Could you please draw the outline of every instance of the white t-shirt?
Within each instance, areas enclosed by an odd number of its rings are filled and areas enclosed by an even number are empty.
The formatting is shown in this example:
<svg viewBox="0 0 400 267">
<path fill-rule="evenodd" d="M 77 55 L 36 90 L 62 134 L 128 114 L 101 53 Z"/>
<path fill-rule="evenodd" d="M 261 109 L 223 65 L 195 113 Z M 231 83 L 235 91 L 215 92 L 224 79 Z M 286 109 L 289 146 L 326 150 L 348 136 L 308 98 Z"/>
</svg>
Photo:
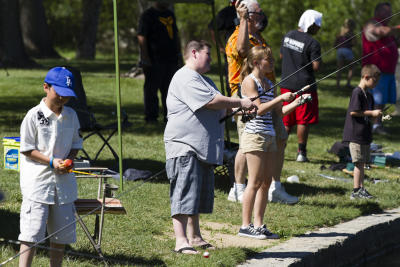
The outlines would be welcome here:
<svg viewBox="0 0 400 267">
<path fill-rule="evenodd" d="M 223 159 L 224 123 L 219 123 L 219 119 L 224 115 L 224 110 L 213 110 L 204 108 L 219 92 L 212 80 L 185 66 L 176 72 L 170 84 L 167 98 L 168 120 L 164 134 L 164 138 L 166 153 L 166 159 L 173 158 L 186 155 L 190 151 L 195 152 L 199 160 L 203 161 L 210 164 L 222 164 Z"/>
<path fill-rule="evenodd" d="M 21 134 L 20 147 L 20 152 L 36 150 L 49 157 L 65 159 L 72 149 L 81 149 L 83 141 L 79 134 L 79 120 L 74 110 L 64 106 L 60 115 L 58 116 L 50 110 L 42 99 L 41 103 L 28 111 L 21 125 L 20 134 Z M 20 180 L 20 184 L 23 197 L 38 202 L 48 204 L 65 204 L 73 202 L 77 199 L 77 186 L 75 177 L 73 173 L 62 174 L 58 174 L 48 165 L 37 162 L 32 160 L 21 153 Z"/>
</svg>

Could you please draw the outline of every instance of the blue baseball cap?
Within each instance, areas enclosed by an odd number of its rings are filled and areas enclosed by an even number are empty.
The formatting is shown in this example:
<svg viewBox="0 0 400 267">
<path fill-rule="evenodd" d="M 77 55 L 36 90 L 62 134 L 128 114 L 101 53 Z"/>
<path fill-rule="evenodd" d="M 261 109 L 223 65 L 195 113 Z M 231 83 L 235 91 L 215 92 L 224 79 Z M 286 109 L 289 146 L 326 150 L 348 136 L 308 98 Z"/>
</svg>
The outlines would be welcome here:
<svg viewBox="0 0 400 267">
<path fill-rule="evenodd" d="M 73 97 L 77 98 L 77 97 L 73 89 L 74 89 L 74 79 L 73 75 L 69 70 L 64 67 L 53 67 L 55 68 L 50 69 L 47 74 L 45 78 L 44 82 L 49 84 L 53 86 L 54 89 L 58 95 L 66 97 Z"/>
</svg>

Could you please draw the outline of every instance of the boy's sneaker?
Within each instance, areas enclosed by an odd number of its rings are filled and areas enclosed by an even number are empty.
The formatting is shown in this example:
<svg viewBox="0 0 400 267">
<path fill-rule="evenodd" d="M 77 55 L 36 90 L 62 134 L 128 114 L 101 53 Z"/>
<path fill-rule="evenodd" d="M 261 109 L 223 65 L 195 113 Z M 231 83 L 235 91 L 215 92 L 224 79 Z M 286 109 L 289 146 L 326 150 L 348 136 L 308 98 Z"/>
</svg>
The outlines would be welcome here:
<svg viewBox="0 0 400 267">
<path fill-rule="evenodd" d="M 233 186 L 230 190 L 229 194 L 228 195 L 228 200 L 234 202 L 238 202 L 242 203 L 243 195 L 245 188 L 246 187 L 240 188 L 242 187 L 237 187 Z"/>
<path fill-rule="evenodd" d="M 283 186 L 282 185 L 278 188 L 274 188 L 270 187 L 268 194 L 268 199 L 270 202 L 288 204 L 295 204 L 299 201 L 298 197 L 294 196 L 292 196 L 286 192 Z"/>
<path fill-rule="evenodd" d="M 271 233 L 267 228 L 267 227 L 264 223 L 263 225 L 257 228 L 257 229 L 259 232 L 267 237 L 267 239 L 279 239 L 279 236 L 276 234 Z"/>
<path fill-rule="evenodd" d="M 358 199 L 372 199 L 373 197 L 365 188 L 361 188 L 356 192 L 352 191 L 350 198 L 351 200 Z"/>
<path fill-rule="evenodd" d="M 373 196 L 363 187 L 361 187 L 359 191 L 361 191 L 360 193 L 363 197 L 367 199 L 371 199 L 375 197 Z"/>
<path fill-rule="evenodd" d="M 306 155 L 299 152 L 297 156 L 297 157 L 296 161 L 299 162 L 309 162 L 309 161 Z"/>
<path fill-rule="evenodd" d="M 258 229 L 255 229 L 253 224 L 249 224 L 246 228 L 243 228 L 241 227 L 238 234 L 240 236 L 253 238 L 261 240 L 266 239 L 267 239 L 267 236 L 263 234 Z"/>
</svg>

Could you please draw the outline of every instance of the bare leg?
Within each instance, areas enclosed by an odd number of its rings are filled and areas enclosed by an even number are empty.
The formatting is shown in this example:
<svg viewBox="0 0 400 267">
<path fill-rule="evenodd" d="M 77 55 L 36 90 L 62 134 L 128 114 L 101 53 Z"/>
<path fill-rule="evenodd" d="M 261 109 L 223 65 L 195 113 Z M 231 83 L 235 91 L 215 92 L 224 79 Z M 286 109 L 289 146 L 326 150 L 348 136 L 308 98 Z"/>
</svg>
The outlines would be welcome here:
<svg viewBox="0 0 400 267">
<path fill-rule="evenodd" d="M 272 179 L 272 175 L 275 170 L 274 166 L 276 165 L 276 152 L 263 152 L 263 160 L 262 165 L 263 163 L 262 174 L 263 180 L 261 185 L 257 192 L 255 200 L 254 209 L 254 224 L 255 228 L 259 227 L 263 224 L 264 216 L 266 209 L 268 197 L 268 191 L 271 184 Z"/>
<path fill-rule="evenodd" d="M 30 267 L 32 264 L 33 258 L 35 254 L 35 248 L 29 249 L 30 246 L 34 244 L 33 243 L 25 242 L 21 242 L 20 249 L 20 253 L 22 253 L 19 257 L 19 267 Z"/>
<path fill-rule="evenodd" d="M 353 186 L 354 188 L 358 188 L 363 187 L 364 169 L 364 163 L 361 163 L 357 162 L 356 164 L 355 162 L 354 173 L 354 182 Z"/>
<path fill-rule="evenodd" d="M 339 71 L 337 72 L 336 81 L 336 85 L 338 89 L 340 86 L 341 75 L 341 71 Z M 339 68 L 343 67 L 344 63 L 342 60 L 338 60 L 337 63 L 337 69 L 341 69 Z"/>
<path fill-rule="evenodd" d="M 351 81 L 353 74 L 353 67 L 351 66 L 348 71 L 347 82 L 347 86 L 350 87 L 351 85 Z"/>
<path fill-rule="evenodd" d="M 246 153 L 246 158 L 248 167 L 249 175 L 248 180 L 248 184 L 245 191 L 243 196 L 242 213 L 242 226 L 244 227 L 248 226 L 251 222 L 251 217 L 257 193 L 259 189 L 262 185 L 264 181 L 265 177 L 263 171 L 265 164 L 265 152 L 256 151 L 258 152 L 252 152 Z M 264 193 L 264 197 L 266 200 L 268 190 Z"/>
<path fill-rule="evenodd" d="M 184 247 L 190 247 L 189 241 L 186 235 L 186 231 L 188 223 L 188 215 L 180 214 L 172 216 L 173 225 L 176 241 L 175 249 L 176 251 Z M 197 254 L 198 252 L 186 250 L 186 251 L 183 252 L 186 254 Z"/>
<path fill-rule="evenodd" d="M 308 137 L 309 131 L 309 125 L 302 124 L 298 124 L 300 125 L 297 125 L 297 131 L 298 143 L 301 144 L 307 144 Z"/>
<path fill-rule="evenodd" d="M 275 160 L 276 158 L 276 163 L 273 165 L 271 166 L 274 166 L 274 171 L 272 179 L 276 182 L 280 182 L 280 178 L 283 167 L 284 161 L 284 156 L 286 144 L 287 139 L 278 139 L 276 140 L 277 144 L 277 150 Z"/>
<path fill-rule="evenodd" d="M 61 267 L 62 265 L 63 258 L 65 246 L 64 244 L 50 243 L 50 247 L 54 250 L 50 250 L 50 267 Z"/>
<path fill-rule="evenodd" d="M 200 246 L 208 244 L 208 242 L 203 239 L 201 235 L 199 221 L 199 214 L 191 216 L 189 216 L 187 230 L 189 242 L 191 246 Z M 215 249 L 214 247 L 210 247 L 207 249 Z"/>
<path fill-rule="evenodd" d="M 235 160 L 235 183 L 238 184 L 245 184 L 247 168 L 246 163 L 246 158 L 245 154 L 242 153 L 241 149 L 239 149 L 236 155 Z"/>
</svg>

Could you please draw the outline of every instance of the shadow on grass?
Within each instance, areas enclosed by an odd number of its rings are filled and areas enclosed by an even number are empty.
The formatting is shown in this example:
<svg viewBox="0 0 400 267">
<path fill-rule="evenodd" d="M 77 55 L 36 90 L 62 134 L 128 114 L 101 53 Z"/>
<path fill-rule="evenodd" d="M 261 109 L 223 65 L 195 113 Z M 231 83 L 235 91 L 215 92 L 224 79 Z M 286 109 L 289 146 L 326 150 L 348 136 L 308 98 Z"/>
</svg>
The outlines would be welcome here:
<svg viewBox="0 0 400 267">
<path fill-rule="evenodd" d="M 344 195 L 348 192 L 343 188 L 338 186 L 322 187 L 318 187 L 309 185 L 302 183 L 297 184 L 285 183 L 285 188 L 288 193 L 294 195 L 308 195 L 327 194 Z"/>
<path fill-rule="evenodd" d="M 16 240 L 18 239 L 19 231 L 19 223 L 20 217 L 19 213 L 9 212 L 11 211 L 0 209 L 0 237 L 6 239 Z"/>
<path fill-rule="evenodd" d="M 129 255 L 119 254 L 115 254 L 111 255 L 105 254 L 104 256 L 107 262 L 111 266 L 115 264 L 122 264 L 130 266 L 166 266 L 165 262 L 160 259 L 155 257 L 148 259 L 141 257 L 137 257 Z M 69 258 L 74 260 L 81 261 L 85 259 L 91 260 L 93 263 L 97 263 L 103 266 L 104 262 L 95 253 L 94 251 L 88 250 L 73 250 L 69 249 L 72 253 L 69 256 Z M 75 255 L 74 252 L 78 254 L 80 253 L 85 255 Z"/>
</svg>

